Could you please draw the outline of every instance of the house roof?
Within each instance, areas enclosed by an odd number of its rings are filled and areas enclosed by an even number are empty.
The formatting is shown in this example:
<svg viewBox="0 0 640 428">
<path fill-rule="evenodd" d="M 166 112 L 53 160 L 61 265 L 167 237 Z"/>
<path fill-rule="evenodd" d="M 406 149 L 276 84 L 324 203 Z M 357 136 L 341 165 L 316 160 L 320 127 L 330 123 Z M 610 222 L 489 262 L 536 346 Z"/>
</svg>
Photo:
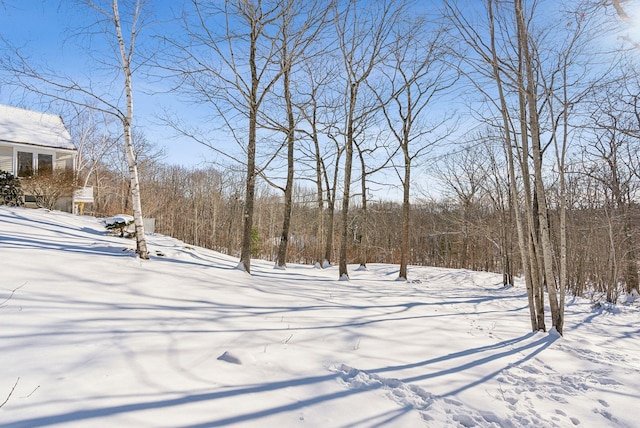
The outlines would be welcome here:
<svg viewBox="0 0 640 428">
<path fill-rule="evenodd" d="M 71 150 L 77 150 L 72 142 L 72 138 L 67 130 L 61 117 L 56 115 L 18 108 L 4 105 L 0 105 L 0 142 L 6 142 L 26 144 L 44 147 Z"/>
</svg>

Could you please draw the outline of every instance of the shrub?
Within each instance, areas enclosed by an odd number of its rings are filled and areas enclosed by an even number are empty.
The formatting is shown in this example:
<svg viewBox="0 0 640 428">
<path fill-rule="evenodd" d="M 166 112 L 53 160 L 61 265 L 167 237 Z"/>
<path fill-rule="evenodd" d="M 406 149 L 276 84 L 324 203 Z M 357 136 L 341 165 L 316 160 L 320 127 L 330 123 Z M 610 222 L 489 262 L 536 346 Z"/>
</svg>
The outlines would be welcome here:
<svg viewBox="0 0 640 428">
<path fill-rule="evenodd" d="M 74 187 L 73 184 L 73 172 L 65 169 L 43 172 L 34 174 L 31 178 L 23 178 L 23 187 L 26 193 L 33 195 L 35 197 L 37 206 L 53 210 L 55 208 L 57 201 L 63 197 L 72 195 Z"/>
<path fill-rule="evenodd" d="M 262 248 L 261 241 L 258 229 L 254 227 L 251 231 L 251 255 L 254 257 L 258 257 L 261 252 Z"/>
</svg>

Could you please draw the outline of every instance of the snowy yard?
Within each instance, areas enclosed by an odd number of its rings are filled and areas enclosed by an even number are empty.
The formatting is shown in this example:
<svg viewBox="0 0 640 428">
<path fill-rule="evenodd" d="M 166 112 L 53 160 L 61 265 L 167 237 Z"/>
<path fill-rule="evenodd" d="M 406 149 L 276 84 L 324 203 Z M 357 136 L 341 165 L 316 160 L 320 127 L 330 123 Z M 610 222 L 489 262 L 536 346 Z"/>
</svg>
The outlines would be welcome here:
<svg viewBox="0 0 640 428">
<path fill-rule="evenodd" d="M 565 338 L 552 333 L 530 333 L 525 287 L 502 288 L 500 275 L 414 266 L 409 272 L 412 282 L 397 282 L 397 265 L 371 265 L 369 271 L 350 269 L 351 281 L 338 281 L 337 267 L 324 270 L 293 264 L 285 271 L 273 269 L 271 262 L 254 261 L 251 276 L 236 269 L 237 259 L 158 235 L 148 236 L 151 261 L 138 260 L 132 250 L 135 241 L 108 235 L 97 219 L 47 211 L 0 207 L 0 404 L 0 427 L 64 426 L 177 427 L 234 426 L 283 427 L 453 427 L 457 426 L 502 427 L 640 427 L 637 415 L 640 389 L 640 312 L 637 304 L 595 309 L 587 299 L 567 299 Z"/>
</svg>

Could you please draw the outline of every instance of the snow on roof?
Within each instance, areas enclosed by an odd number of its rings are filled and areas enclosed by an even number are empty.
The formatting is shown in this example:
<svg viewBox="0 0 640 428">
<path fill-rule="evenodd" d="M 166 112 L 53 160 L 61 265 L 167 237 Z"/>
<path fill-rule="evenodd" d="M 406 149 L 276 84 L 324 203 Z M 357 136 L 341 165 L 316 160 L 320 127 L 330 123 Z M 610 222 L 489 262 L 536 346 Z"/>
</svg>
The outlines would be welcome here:
<svg viewBox="0 0 640 428">
<path fill-rule="evenodd" d="M 76 150 L 72 142 L 71 136 L 67 130 L 61 117 L 56 115 L 18 108 L 4 105 L 0 105 L 0 141 L 27 144 L 61 149 Z"/>
</svg>

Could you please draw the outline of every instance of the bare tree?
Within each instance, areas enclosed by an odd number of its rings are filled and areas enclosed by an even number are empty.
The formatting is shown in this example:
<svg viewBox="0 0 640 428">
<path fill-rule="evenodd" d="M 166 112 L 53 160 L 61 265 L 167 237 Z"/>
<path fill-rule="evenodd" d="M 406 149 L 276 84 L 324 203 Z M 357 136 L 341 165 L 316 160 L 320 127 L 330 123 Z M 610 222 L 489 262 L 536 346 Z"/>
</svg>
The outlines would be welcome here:
<svg viewBox="0 0 640 428">
<path fill-rule="evenodd" d="M 554 257 L 550 229 L 549 208 L 543 176 L 543 149 L 541 139 L 542 128 L 540 122 L 535 62 L 540 61 L 531 53 L 531 46 L 532 40 L 529 27 L 530 18 L 525 11 L 521 0 L 515 0 L 514 3 L 518 42 L 522 73 L 518 78 L 524 92 L 527 111 L 522 108 L 520 112 L 520 118 L 528 118 L 528 125 L 532 150 L 534 185 L 536 196 L 540 244 L 542 255 L 542 268 L 549 301 L 552 323 L 560 335 L 563 331 L 564 319 L 564 306 L 559 302 L 558 287 L 553 268 L 553 261 Z M 528 129 L 524 125 L 521 129 Z M 523 140 L 525 135 L 523 131 Z"/>
<path fill-rule="evenodd" d="M 65 121 L 78 150 L 78 158 L 76 164 L 76 174 L 75 181 L 84 187 L 88 186 L 88 183 L 95 171 L 108 153 L 116 150 L 118 138 L 110 135 L 108 123 L 113 120 L 110 116 L 96 110 L 83 107 L 83 106 L 72 105 L 72 112 L 66 116 L 70 118 Z"/>
<path fill-rule="evenodd" d="M 322 269 L 331 265 L 333 245 L 335 204 L 337 192 L 340 162 L 344 147 L 338 140 L 338 136 L 333 134 L 332 130 L 337 129 L 335 115 L 339 109 L 338 102 L 332 95 L 334 88 L 330 85 L 339 78 L 334 56 L 326 52 L 321 56 L 315 56 L 306 59 L 303 65 L 304 73 L 302 78 L 308 82 L 306 93 L 304 88 L 297 88 L 300 93 L 300 100 L 295 104 L 299 108 L 302 124 L 298 132 L 304 135 L 309 142 L 309 148 L 302 148 L 302 152 L 309 161 L 316 187 L 317 218 L 316 223 L 316 262 Z"/>
<path fill-rule="evenodd" d="M 258 120 L 261 107 L 286 68 L 278 66 L 280 51 L 278 41 L 283 11 L 281 0 L 233 0 L 222 2 L 190 0 L 190 10 L 185 10 L 183 18 L 185 40 L 165 38 L 164 42 L 169 46 L 168 57 L 162 66 L 178 81 L 179 90 L 186 96 L 213 109 L 215 118 L 222 121 L 224 129 L 240 147 L 245 160 L 233 157 L 225 150 L 196 132 L 189 131 L 179 124 L 175 124 L 180 131 L 235 161 L 243 163 L 246 174 L 243 214 L 242 245 L 238 267 L 250 274 L 256 182 L 261 169 L 257 165 Z"/>
<path fill-rule="evenodd" d="M 274 122 L 276 115 L 271 111 L 263 116 L 265 121 L 271 126 L 285 134 L 286 138 L 285 144 L 286 148 L 287 170 L 285 187 L 280 189 L 284 192 L 284 207 L 282 228 L 276 261 L 276 267 L 285 269 L 289 243 L 289 239 L 293 202 L 296 138 L 296 128 L 297 122 L 294 109 L 294 97 L 291 80 L 301 63 L 305 61 L 305 55 L 312 44 L 317 43 L 319 34 L 324 30 L 329 9 L 325 3 L 318 0 L 285 0 L 281 6 L 282 12 L 280 16 L 280 31 L 278 35 L 279 52 L 278 57 L 282 75 L 282 98 L 286 120 L 282 124 Z M 318 56 L 317 52 L 309 53 Z"/>
<path fill-rule="evenodd" d="M 322 262 L 322 267 L 330 267 L 333 253 L 334 237 L 334 226 L 335 212 L 337 197 L 339 175 L 341 159 L 345 148 L 332 133 L 326 135 L 334 142 L 334 150 L 332 154 L 333 162 L 330 169 L 325 160 L 326 154 L 322 154 L 318 151 L 315 152 L 321 157 L 321 161 L 322 178 L 324 179 L 327 208 L 327 212 L 324 254 Z"/>
<path fill-rule="evenodd" d="M 501 270 L 503 278 L 503 286 L 513 286 L 514 268 L 514 263 L 512 251 L 512 238 L 513 220 L 512 197 L 508 176 L 504 148 L 499 138 L 490 135 L 479 136 L 482 140 L 481 147 L 486 152 L 485 163 L 481 168 L 486 178 L 483 183 L 483 190 L 486 198 L 490 200 L 499 220 L 499 236 L 498 245 L 500 249 Z M 498 147 L 495 147 L 497 141 Z"/>
<path fill-rule="evenodd" d="M 394 0 L 384 0 L 363 6 L 355 0 L 347 0 L 337 3 L 334 21 L 345 74 L 345 98 L 346 114 L 342 133 L 345 148 L 344 181 L 341 211 L 342 225 L 339 261 L 339 279 L 348 280 L 347 259 L 347 250 L 349 218 L 350 191 L 355 138 L 363 121 L 377 106 L 363 106 L 361 91 L 366 88 L 365 84 L 387 51 L 388 38 L 397 22 L 401 10 L 400 3 Z"/>
<path fill-rule="evenodd" d="M 396 26 L 393 31 L 393 45 L 384 62 L 383 74 L 384 78 L 375 93 L 383 110 L 385 119 L 400 152 L 401 160 L 396 170 L 403 189 L 403 208 L 401 232 L 402 239 L 400 261 L 399 279 L 406 281 L 409 247 L 411 180 L 411 167 L 415 160 L 431 151 L 452 132 L 444 126 L 452 119 L 447 112 L 439 117 L 427 109 L 437 102 L 438 96 L 450 89 L 457 80 L 457 68 L 451 66 L 449 45 L 444 28 L 434 22 L 430 22 L 427 16 L 406 16 L 403 21 L 403 25 Z"/>
<path fill-rule="evenodd" d="M 499 114 L 499 121 L 487 117 L 488 123 L 499 123 L 509 166 L 509 178 L 522 264 L 526 281 L 533 330 L 544 329 L 544 290 L 547 289 L 553 327 L 562 335 L 564 316 L 564 288 L 566 284 L 566 231 L 561 215 L 559 238 L 559 264 L 551 230 L 551 207 L 544 174 L 547 170 L 545 152 L 549 146 L 556 148 L 556 159 L 561 183 L 569 135 L 568 113 L 584 94 L 584 89 L 574 88 L 571 94 L 566 90 L 585 78 L 578 73 L 570 79 L 567 71 L 580 51 L 584 16 L 578 7 L 575 11 L 565 10 L 559 16 L 559 20 L 568 19 L 566 25 L 552 27 L 539 25 L 536 4 L 525 4 L 521 1 L 503 2 L 488 0 L 483 4 L 487 15 L 485 29 L 471 23 L 454 1 L 445 2 L 448 14 L 461 38 L 475 53 L 464 60 L 475 77 L 469 81 L 483 94 L 489 106 L 493 106 Z M 497 97 L 483 85 L 488 81 L 493 82 Z M 560 48 L 544 45 L 550 40 L 561 41 Z M 545 143 L 541 137 L 549 131 L 552 139 Z M 560 199 L 564 198 L 563 184 L 561 184 Z M 555 108 L 560 104 L 560 114 Z"/>
<path fill-rule="evenodd" d="M 617 60 L 612 61 L 610 67 L 597 74 L 589 72 L 593 62 L 583 59 L 597 57 L 590 48 L 590 43 L 598 39 L 603 32 L 592 14 L 586 14 L 580 10 L 582 6 L 579 2 L 566 25 L 566 31 L 556 39 L 557 48 L 548 50 L 553 54 L 549 59 L 545 72 L 538 72 L 538 82 L 545 95 L 542 104 L 546 109 L 550 141 L 545 144 L 554 149 L 557 173 L 557 204 L 555 209 L 558 213 L 557 240 L 557 271 L 559 312 L 564 314 L 564 304 L 569 281 L 568 274 L 568 218 L 570 207 L 568 200 L 567 177 L 567 158 L 573 145 L 577 143 L 575 136 L 577 128 L 582 122 L 577 106 L 584 105 L 586 99 L 589 95 L 600 91 L 603 80 L 616 66 Z"/>
<path fill-rule="evenodd" d="M 363 132 L 361 137 L 354 139 L 354 145 L 356 149 L 360 165 L 360 196 L 361 204 L 360 208 L 359 221 L 353 226 L 357 228 L 356 235 L 356 240 L 358 244 L 358 254 L 359 270 L 366 270 L 367 266 L 370 228 L 368 205 L 368 201 L 370 197 L 370 191 L 369 186 L 372 182 L 372 177 L 377 173 L 385 169 L 391 161 L 392 156 L 384 156 L 380 159 L 380 152 L 384 149 L 388 149 L 385 135 L 381 134 L 374 136 L 367 132 Z M 377 125 L 371 123 L 363 124 L 363 131 L 370 128 L 379 129 Z"/>
<path fill-rule="evenodd" d="M 640 134 L 637 127 L 640 123 L 638 87 L 638 78 L 632 67 L 625 67 L 619 78 L 604 87 L 594 96 L 591 117 L 594 123 L 585 129 L 581 136 L 587 143 L 584 148 L 582 170 L 602 187 L 604 214 L 609 235 L 609 245 L 610 273 L 607 288 L 607 299 L 612 302 L 617 301 L 619 283 L 624 283 L 627 292 L 637 289 L 639 284 L 637 258 L 638 248 L 633 231 L 635 199 L 640 189 L 638 182 L 638 151 L 640 147 Z"/>
<path fill-rule="evenodd" d="M 462 245 L 460 259 L 460 267 L 465 269 L 472 268 L 469 254 L 470 238 L 476 226 L 472 217 L 478 203 L 479 194 L 486 181 L 487 177 L 482 165 L 487 160 L 483 153 L 485 147 L 471 145 L 460 150 L 445 156 L 437 169 L 440 177 L 447 187 L 446 192 L 451 191 L 461 207 L 460 232 L 462 236 Z"/>
</svg>

